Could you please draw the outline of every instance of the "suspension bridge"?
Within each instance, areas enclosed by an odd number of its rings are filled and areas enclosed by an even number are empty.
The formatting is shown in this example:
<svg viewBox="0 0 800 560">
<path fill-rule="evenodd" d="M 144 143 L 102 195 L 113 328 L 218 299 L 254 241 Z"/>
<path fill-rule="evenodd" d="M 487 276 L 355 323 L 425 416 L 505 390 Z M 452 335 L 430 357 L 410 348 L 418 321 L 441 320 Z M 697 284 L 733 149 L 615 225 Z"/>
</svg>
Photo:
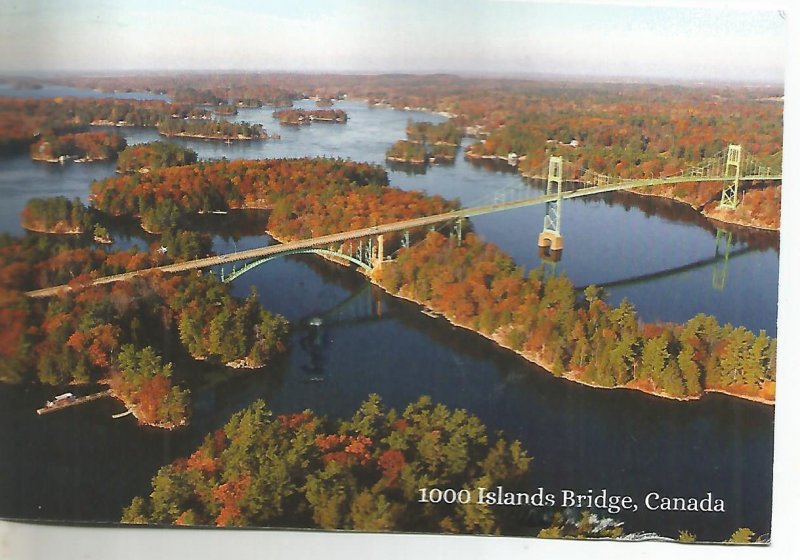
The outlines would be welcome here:
<svg viewBox="0 0 800 560">
<path fill-rule="evenodd" d="M 563 239 L 561 234 L 562 204 L 563 200 L 624 190 L 684 183 L 717 182 L 722 184 L 719 207 L 734 210 L 740 202 L 740 185 L 745 182 L 768 181 L 781 181 L 781 172 L 761 163 L 754 157 L 745 153 L 740 145 L 729 145 L 727 149 L 673 175 L 633 179 L 604 175 L 588 169 L 579 169 L 559 156 L 548 159 L 546 194 L 535 196 L 509 197 L 507 193 L 502 193 L 491 203 L 425 216 L 278 244 L 96 278 L 87 285 L 101 285 L 126 280 L 153 272 L 172 273 L 218 267 L 223 281 L 231 281 L 252 269 L 278 257 L 311 253 L 354 264 L 370 275 L 381 268 L 386 261 L 385 250 L 385 235 L 399 233 L 402 247 L 408 247 L 411 242 L 410 232 L 422 228 L 435 228 L 443 224 L 454 223 L 453 234 L 461 241 L 463 221 L 472 217 L 536 205 L 545 205 L 544 225 L 538 239 L 538 246 L 554 252 L 563 250 Z M 68 284 L 25 292 L 30 297 L 48 297 L 71 289 Z M 226 274 L 225 265 L 231 267 Z M 245 264 L 237 269 L 236 264 Z"/>
</svg>

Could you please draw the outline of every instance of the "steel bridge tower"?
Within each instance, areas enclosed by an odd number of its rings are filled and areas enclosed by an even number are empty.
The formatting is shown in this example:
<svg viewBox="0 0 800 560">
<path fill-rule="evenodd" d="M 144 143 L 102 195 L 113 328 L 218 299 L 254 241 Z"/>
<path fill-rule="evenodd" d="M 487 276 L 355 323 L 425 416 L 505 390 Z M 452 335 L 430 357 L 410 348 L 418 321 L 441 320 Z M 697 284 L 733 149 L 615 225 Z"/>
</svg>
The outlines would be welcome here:
<svg viewBox="0 0 800 560">
<path fill-rule="evenodd" d="M 727 178 L 723 181 L 723 186 L 720 205 L 720 208 L 735 209 L 738 204 L 738 190 L 741 173 L 741 156 L 742 154 L 741 145 L 735 145 L 731 144 L 728 147 L 724 176 Z"/>
<path fill-rule="evenodd" d="M 560 232 L 560 226 L 562 195 L 563 175 L 563 157 L 551 156 L 549 162 L 546 196 L 556 194 L 556 200 L 546 202 L 546 210 L 543 229 L 538 238 L 538 247 L 548 247 L 550 251 L 559 251 L 563 249 L 563 239 Z"/>
</svg>

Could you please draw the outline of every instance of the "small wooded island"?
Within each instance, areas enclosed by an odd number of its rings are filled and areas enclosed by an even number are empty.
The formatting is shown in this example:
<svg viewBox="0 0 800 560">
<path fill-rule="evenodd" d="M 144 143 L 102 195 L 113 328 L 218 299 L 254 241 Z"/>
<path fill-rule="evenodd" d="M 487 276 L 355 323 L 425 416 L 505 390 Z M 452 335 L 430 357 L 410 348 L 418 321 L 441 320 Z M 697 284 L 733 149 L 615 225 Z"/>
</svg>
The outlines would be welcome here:
<svg viewBox="0 0 800 560">
<path fill-rule="evenodd" d="M 409 120 L 406 129 L 407 139 L 395 142 L 386 152 L 386 161 L 416 165 L 424 165 L 428 163 L 450 163 L 454 161 L 463 136 L 462 128 L 452 121 L 449 121 L 435 125 L 429 122 L 414 122 Z"/>
<path fill-rule="evenodd" d="M 116 170 L 120 173 L 143 172 L 145 173 L 155 171 L 162 168 L 196 163 L 198 154 L 193 150 L 167 142 L 157 141 L 129 146 L 118 155 Z"/>
<path fill-rule="evenodd" d="M 91 230 L 93 221 L 90 211 L 84 206 L 78 198 L 71 200 L 62 196 L 49 198 L 33 198 L 28 201 L 21 215 L 21 221 L 24 228 L 28 230 L 43 233 L 72 234 L 82 234 Z"/>
<path fill-rule="evenodd" d="M 88 132 L 70 133 L 58 135 L 47 134 L 29 147 L 32 160 L 56 163 L 71 160 L 78 162 L 88 162 L 114 159 L 120 151 L 126 147 L 127 143 L 124 138 L 116 134 L 96 132 Z"/>
<path fill-rule="evenodd" d="M 168 137 L 183 137 L 214 140 L 233 141 L 246 141 L 268 139 L 272 136 L 264 130 L 262 125 L 243 122 L 235 123 L 222 120 L 202 119 L 167 119 L 159 122 L 157 126 L 159 134 Z"/>
<path fill-rule="evenodd" d="M 236 105 L 222 104 L 214 108 L 214 113 L 221 116 L 234 116 L 238 114 L 238 110 Z"/>
<path fill-rule="evenodd" d="M 317 109 L 313 110 L 290 108 L 273 112 L 273 117 L 279 120 L 280 125 L 303 126 L 309 125 L 315 122 L 346 123 L 348 119 L 347 113 L 340 109 Z"/>
</svg>

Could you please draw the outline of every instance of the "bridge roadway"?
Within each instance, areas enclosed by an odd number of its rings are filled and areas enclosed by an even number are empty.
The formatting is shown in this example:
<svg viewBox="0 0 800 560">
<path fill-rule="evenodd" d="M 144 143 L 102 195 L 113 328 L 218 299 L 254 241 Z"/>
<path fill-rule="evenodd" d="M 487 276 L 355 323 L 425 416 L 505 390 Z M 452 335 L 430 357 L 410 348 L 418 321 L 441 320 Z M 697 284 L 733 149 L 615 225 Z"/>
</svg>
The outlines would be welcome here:
<svg viewBox="0 0 800 560">
<path fill-rule="evenodd" d="M 445 222 L 551 202 L 556 200 L 559 195 L 556 193 L 520 200 L 458 210 L 380 225 L 236 252 L 227 254 L 208 257 L 97 278 L 87 285 L 95 286 L 127 280 L 142 275 L 154 272 L 171 273 L 182 272 L 253 259 L 258 259 L 287 252 L 333 245 L 351 240 L 431 226 Z M 645 179 L 599 186 L 581 188 L 560 193 L 563 199 L 568 199 L 640 187 L 687 182 L 724 181 L 727 177 L 688 177 L 683 176 L 656 180 Z M 26 292 L 27 296 L 35 298 L 46 298 L 71 289 L 68 285 L 60 285 Z M 741 177 L 739 181 L 770 180 L 779 180 L 781 176 L 762 175 Z"/>
</svg>

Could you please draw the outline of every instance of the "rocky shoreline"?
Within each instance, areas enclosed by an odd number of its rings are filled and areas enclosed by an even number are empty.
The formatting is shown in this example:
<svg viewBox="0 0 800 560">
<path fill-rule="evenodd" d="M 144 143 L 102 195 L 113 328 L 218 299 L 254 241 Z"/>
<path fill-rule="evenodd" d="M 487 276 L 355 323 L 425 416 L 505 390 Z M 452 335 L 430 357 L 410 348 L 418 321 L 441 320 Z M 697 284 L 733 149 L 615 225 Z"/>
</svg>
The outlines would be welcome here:
<svg viewBox="0 0 800 560">
<path fill-rule="evenodd" d="M 20 225 L 25 229 L 32 232 L 48 234 L 82 235 L 86 232 L 80 227 L 67 227 L 64 223 L 59 223 L 52 227 L 48 228 L 43 225 L 29 222 L 24 222 Z"/>
</svg>

